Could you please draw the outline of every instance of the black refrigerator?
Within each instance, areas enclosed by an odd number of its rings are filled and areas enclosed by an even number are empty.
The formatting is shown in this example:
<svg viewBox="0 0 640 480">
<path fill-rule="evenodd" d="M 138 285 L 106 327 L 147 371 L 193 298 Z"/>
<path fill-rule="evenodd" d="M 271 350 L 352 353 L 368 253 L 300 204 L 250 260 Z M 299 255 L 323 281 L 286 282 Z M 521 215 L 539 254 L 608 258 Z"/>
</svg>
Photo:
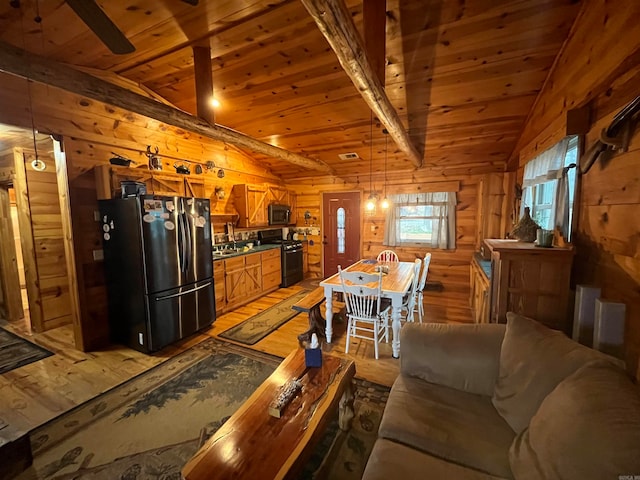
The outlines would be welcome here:
<svg viewBox="0 0 640 480">
<path fill-rule="evenodd" d="M 136 197 L 99 201 L 103 240 L 105 272 L 108 292 L 109 320 L 112 341 L 146 353 L 156 351 L 209 325 L 215 320 L 215 300 L 213 280 L 210 204 L 208 199 L 145 195 Z"/>
</svg>

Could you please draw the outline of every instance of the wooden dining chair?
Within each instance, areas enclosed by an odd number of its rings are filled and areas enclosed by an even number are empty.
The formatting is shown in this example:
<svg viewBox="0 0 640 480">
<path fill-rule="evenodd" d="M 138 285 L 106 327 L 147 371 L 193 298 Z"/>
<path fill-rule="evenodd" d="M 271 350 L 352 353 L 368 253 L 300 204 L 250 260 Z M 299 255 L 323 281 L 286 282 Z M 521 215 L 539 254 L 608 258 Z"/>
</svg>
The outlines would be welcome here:
<svg viewBox="0 0 640 480">
<path fill-rule="evenodd" d="M 417 287 L 417 297 L 416 301 L 418 310 L 418 314 L 419 322 L 422 323 L 423 321 L 424 313 L 423 292 L 426 285 L 426 281 L 430 264 L 431 258 L 431 253 L 427 253 L 424 258 L 421 275 L 420 276 L 420 281 Z"/>
<path fill-rule="evenodd" d="M 415 314 L 420 312 L 417 305 L 418 299 L 418 288 L 420 280 L 420 271 L 422 264 L 422 260 L 417 258 L 414 262 L 414 274 L 411 286 L 409 291 L 403 302 L 402 309 L 402 319 L 408 322 L 415 322 Z"/>
<path fill-rule="evenodd" d="M 386 262 L 397 262 L 400 260 L 399 259 L 397 255 L 394 251 L 390 250 L 383 250 L 383 251 L 379 253 L 377 257 L 377 261 Z"/>
<path fill-rule="evenodd" d="M 344 271 L 338 266 L 339 275 L 346 305 L 347 323 L 347 332 L 345 353 L 349 352 L 350 338 L 359 338 L 367 340 L 373 340 L 375 358 L 379 359 L 379 342 L 383 340 L 387 343 L 389 342 L 389 322 L 390 306 L 382 306 L 382 273 L 373 274 L 355 271 Z"/>
</svg>

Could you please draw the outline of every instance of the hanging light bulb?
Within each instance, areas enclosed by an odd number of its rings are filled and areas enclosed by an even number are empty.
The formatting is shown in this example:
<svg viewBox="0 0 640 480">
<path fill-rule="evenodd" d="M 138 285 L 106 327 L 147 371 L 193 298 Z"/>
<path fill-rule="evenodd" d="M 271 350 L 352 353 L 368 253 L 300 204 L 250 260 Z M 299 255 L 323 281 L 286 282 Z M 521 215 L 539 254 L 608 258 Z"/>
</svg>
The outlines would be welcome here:
<svg viewBox="0 0 640 480">
<path fill-rule="evenodd" d="M 376 208 L 376 200 L 375 195 L 371 194 L 368 198 L 365 207 L 368 212 L 375 212 Z"/>
<path fill-rule="evenodd" d="M 388 129 L 383 129 L 383 134 L 385 134 L 385 141 L 384 164 L 384 183 L 383 185 L 384 197 L 381 203 L 381 208 L 384 210 L 389 209 L 390 203 L 386 195 L 386 186 L 387 180 L 386 176 L 387 168 L 387 157 L 388 133 Z"/>
</svg>

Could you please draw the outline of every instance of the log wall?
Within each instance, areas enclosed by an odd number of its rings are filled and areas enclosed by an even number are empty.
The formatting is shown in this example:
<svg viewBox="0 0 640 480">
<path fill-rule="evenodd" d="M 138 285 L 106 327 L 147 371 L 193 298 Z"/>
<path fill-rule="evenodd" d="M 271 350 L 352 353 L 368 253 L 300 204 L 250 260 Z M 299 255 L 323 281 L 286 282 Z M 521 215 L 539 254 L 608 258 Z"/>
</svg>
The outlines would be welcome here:
<svg viewBox="0 0 640 480">
<path fill-rule="evenodd" d="M 573 29 L 532 111 L 515 153 L 520 167 L 539 152 L 547 148 L 565 135 L 567 109 L 588 106 L 591 112 L 591 126 L 586 136 L 587 149 L 598 138 L 602 129 L 607 127 L 616 113 L 639 94 L 640 73 L 640 3 L 634 0 L 621 0 L 613 3 L 602 0 L 591 0 L 584 3 Z M 578 223 L 574 241 L 577 251 L 574 263 L 573 284 L 594 284 L 600 286 L 605 298 L 625 303 L 627 308 L 625 343 L 626 360 L 630 371 L 640 377 L 638 358 L 640 354 L 640 254 L 638 205 L 640 201 L 640 135 L 635 133 L 628 152 L 618 154 L 605 163 L 598 161 L 587 174 L 581 176 L 581 194 L 577 203 Z M 600 35 L 593 35 L 593 31 L 600 31 Z"/>
<path fill-rule="evenodd" d="M 429 269 L 428 282 L 441 283 L 442 290 L 429 291 L 425 294 L 428 319 L 439 321 L 447 320 L 465 322 L 470 322 L 472 318 L 469 307 L 469 272 L 471 257 L 475 251 L 479 218 L 479 209 L 483 202 L 479 200 L 481 184 L 487 185 L 486 192 L 491 191 L 495 197 L 503 197 L 497 191 L 502 189 L 501 174 L 493 173 L 470 175 L 447 176 L 435 175 L 423 170 L 410 173 L 396 172 L 387 175 L 388 181 L 387 194 L 427 191 L 444 191 L 457 190 L 456 227 L 456 250 L 443 250 L 423 248 L 393 248 L 398 254 L 401 261 L 412 261 L 417 258 L 423 258 L 426 252 L 431 250 L 432 258 Z M 305 227 L 304 212 L 308 210 L 311 215 L 311 224 L 322 227 L 322 192 L 359 190 L 363 192 L 362 205 L 369 192 L 368 174 L 361 177 L 340 178 L 327 176 L 303 179 L 289 185 L 297 193 L 297 227 Z M 361 254 L 363 258 L 375 258 L 380 251 L 386 248 L 383 244 L 385 221 L 384 214 L 379 207 L 375 216 L 363 216 Z M 309 275 L 322 276 L 322 231 L 319 236 L 312 236 L 315 245 L 309 245 Z M 380 193 L 382 178 L 376 175 L 373 183 Z M 495 209 L 499 217 L 502 206 L 499 201 Z M 492 184 L 500 185 L 491 189 Z"/>
<path fill-rule="evenodd" d="M 108 164 L 113 152 L 126 156 L 145 168 L 148 159 L 144 154 L 147 145 L 158 146 L 164 169 L 173 172 L 173 164 L 184 160 L 191 162 L 193 172 L 196 164 L 214 161 L 216 168 L 197 177 L 206 178 L 204 195 L 211 198 L 213 212 L 220 221 L 218 227 L 228 220 L 227 214 L 236 214 L 231 193 L 233 185 L 239 183 L 267 183 L 283 185 L 282 181 L 247 155 L 231 146 L 161 123 L 141 115 L 135 114 L 52 87 L 34 83 L 29 84 L 23 79 L 0 72 L 0 106 L 0 123 L 31 129 L 32 124 L 31 105 L 35 128 L 40 131 L 62 135 L 68 168 L 69 188 L 79 299 L 81 328 L 75 331 L 75 346 L 82 350 L 93 350 L 108 344 L 107 298 L 101 261 L 94 260 L 94 251 L 102 248 L 99 225 L 94 216 L 97 210 L 96 183 L 93 166 Z M 226 192 L 225 200 L 219 200 L 212 194 L 216 186 L 222 186 Z M 223 179 L 216 176 L 220 167 L 225 171 Z"/>
</svg>

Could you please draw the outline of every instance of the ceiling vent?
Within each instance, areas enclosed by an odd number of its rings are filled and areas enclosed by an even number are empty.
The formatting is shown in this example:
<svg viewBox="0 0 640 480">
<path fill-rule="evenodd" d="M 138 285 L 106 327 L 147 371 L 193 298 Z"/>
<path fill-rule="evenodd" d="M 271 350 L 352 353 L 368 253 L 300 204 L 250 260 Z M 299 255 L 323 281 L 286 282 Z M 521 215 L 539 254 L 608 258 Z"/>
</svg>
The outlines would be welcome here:
<svg viewBox="0 0 640 480">
<path fill-rule="evenodd" d="M 353 152 L 349 152 L 349 153 L 340 154 L 338 155 L 341 160 L 351 160 L 358 159 L 359 157 L 357 153 Z"/>
</svg>

